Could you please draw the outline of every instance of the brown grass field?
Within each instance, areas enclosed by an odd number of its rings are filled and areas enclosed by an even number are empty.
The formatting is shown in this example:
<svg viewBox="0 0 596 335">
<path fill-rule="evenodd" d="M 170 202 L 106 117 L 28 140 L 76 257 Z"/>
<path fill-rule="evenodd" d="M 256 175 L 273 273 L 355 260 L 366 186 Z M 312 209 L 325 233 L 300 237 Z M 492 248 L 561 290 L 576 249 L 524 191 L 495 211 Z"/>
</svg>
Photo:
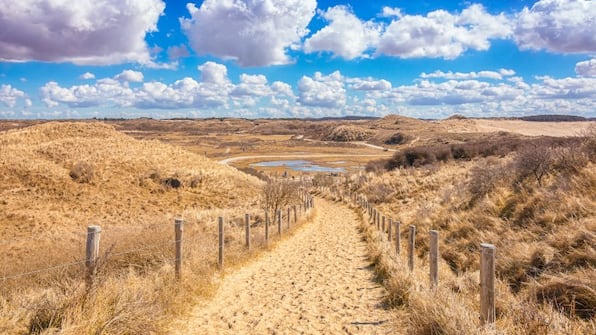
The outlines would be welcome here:
<svg viewBox="0 0 596 335">
<path fill-rule="evenodd" d="M 583 334 L 596 333 L 596 134 L 594 122 L 533 122 L 514 120 L 453 119 L 438 121 L 424 121 L 392 115 L 381 119 L 345 120 L 255 120 L 233 119 L 184 120 L 93 120 L 58 122 L 26 121 L 0 121 L 0 282 L 0 334 L 132 334 L 165 333 L 169 323 L 187 313 L 197 303 L 214 294 L 217 284 L 215 224 L 219 215 L 229 219 L 225 242 L 229 245 L 228 264 L 239 267 L 265 250 L 261 236 L 255 251 L 247 254 L 242 247 L 242 217 L 248 212 L 257 220 L 254 229 L 262 229 L 264 201 L 262 177 L 287 173 L 297 179 L 306 174 L 319 184 L 363 194 L 387 215 L 418 227 L 417 254 L 424 265 L 428 254 L 427 230 L 434 229 L 441 231 L 441 284 L 435 292 L 419 288 L 429 280 L 423 267 L 410 274 L 399 270 L 404 260 L 394 257 L 385 241 L 362 220 L 362 233 L 369 243 L 369 254 L 388 293 L 396 333 L 421 334 Z M 483 328 L 478 321 L 478 245 L 483 242 L 494 243 L 498 249 L 497 265 L 498 281 L 497 322 L 494 329 Z M 102 226 L 102 255 L 97 283 L 92 292 L 85 288 L 82 272 L 87 225 Z M 291 156 L 328 167 L 343 167 L 349 172 L 341 176 L 298 172 L 283 167 L 261 168 L 250 164 L 278 159 L 259 156 Z M 185 236 L 192 241 L 185 253 L 185 271 L 180 284 L 174 280 L 172 254 L 173 222 L 178 216 L 185 219 Z M 218 161 L 241 157 L 225 165 Z M 35 273 L 56 266 L 60 268 Z"/>
</svg>

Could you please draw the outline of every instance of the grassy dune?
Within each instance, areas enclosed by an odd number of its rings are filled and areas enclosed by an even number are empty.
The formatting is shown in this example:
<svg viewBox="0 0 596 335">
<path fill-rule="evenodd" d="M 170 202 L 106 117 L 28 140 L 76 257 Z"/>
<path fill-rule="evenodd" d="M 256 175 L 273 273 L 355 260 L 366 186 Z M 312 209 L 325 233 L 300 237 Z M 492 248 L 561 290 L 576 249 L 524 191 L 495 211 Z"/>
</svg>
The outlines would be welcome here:
<svg viewBox="0 0 596 335">
<path fill-rule="evenodd" d="M 181 149 L 155 141 L 140 141 L 118 132 L 111 126 L 100 123 L 55 123 L 51 122 L 17 130 L 10 130 L 0 134 L 0 252 L 3 256 L 1 272 L 3 281 L 0 293 L 0 333 L 15 334 L 43 333 L 78 334 L 104 333 L 113 334 L 149 333 L 159 331 L 164 322 L 189 306 L 198 297 L 211 294 L 216 266 L 216 217 L 223 214 L 227 219 L 226 240 L 229 244 L 227 262 L 232 265 L 249 256 L 241 246 L 242 235 L 241 222 L 245 212 L 256 218 L 262 217 L 260 199 L 262 182 L 235 169 Z M 100 225 L 102 229 L 100 264 L 95 286 L 90 292 L 83 283 L 83 267 L 86 227 L 92 224 Z M 173 274 L 173 217 L 185 218 L 185 261 L 182 280 L 176 284 Z M 24 276 L 20 274 L 70 263 L 74 265 Z M 263 242 L 258 240 L 253 243 L 257 246 Z"/>
<path fill-rule="evenodd" d="M 595 332 L 596 300 L 596 234 L 596 165 L 594 153 L 596 139 L 593 135 L 571 145 L 519 147 L 516 151 L 501 157 L 475 158 L 469 160 L 426 163 L 419 167 L 373 173 L 351 180 L 352 191 L 364 193 L 382 213 L 402 222 L 402 237 L 407 238 L 407 225 L 417 225 L 416 244 L 420 267 L 412 274 L 407 273 L 404 259 L 389 256 L 387 241 L 366 226 L 365 229 L 379 273 L 391 292 L 390 298 L 411 334 L 476 334 L 480 333 L 527 334 L 586 334 Z M 493 243 L 497 248 L 497 323 L 495 329 L 483 329 L 478 322 L 478 295 L 479 243 Z M 428 232 L 431 228 L 439 231 L 442 262 L 440 270 L 440 287 L 435 291 L 428 290 Z M 543 167 L 544 174 L 534 173 L 537 166 Z"/>
</svg>

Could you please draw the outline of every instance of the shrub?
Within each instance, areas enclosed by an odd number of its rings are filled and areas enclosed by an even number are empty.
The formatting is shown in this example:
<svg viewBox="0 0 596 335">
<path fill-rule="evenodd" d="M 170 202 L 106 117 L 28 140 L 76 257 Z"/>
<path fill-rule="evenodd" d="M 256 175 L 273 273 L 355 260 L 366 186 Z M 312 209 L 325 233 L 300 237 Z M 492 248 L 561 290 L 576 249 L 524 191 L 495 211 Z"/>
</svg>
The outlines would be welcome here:
<svg viewBox="0 0 596 335">
<path fill-rule="evenodd" d="M 596 162 L 596 124 L 593 124 L 584 132 L 583 137 L 582 150 L 586 155 L 588 160 L 593 161 L 591 162 Z"/>
<path fill-rule="evenodd" d="M 379 203 L 388 202 L 395 192 L 395 190 L 392 186 L 384 184 L 370 184 L 365 187 L 363 191 L 366 195 L 369 202 L 374 203 Z"/>
<path fill-rule="evenodd" d="M 326 136 L 327 140 L 343 142 L 354 141 L 362 141 L 367 139 L 371 135 L 370 131 L 358 127 L 345 125 L 341 125 L 333 129 L 330 134 Z"/>
<path fill-rule="evenodd" d="M 84 162 L 78 162 L 73 165 L 70 169 L 69 175 L 73 181 L 80 183 L 89 183 L 93 180 L 94 174 L 94 166 L 88 163 Z"/>
<path fill-rule="evenodd" d="M 383 143 L 391 145 L 397 145 L 406 143 L 408 139 L 404 134 L 400 133 L 395 133 L 388 139 Z"/>
<path fill-rule="evenodd" d="M 334 184 L 334 181 L 332 176 L 323 174 L 316 174 L 313 178 L 312 182 L 314 187 L 322 186 L 324 187 L 328 187 Z"/>
<path fill-rule="evenodd" d="M 552 171 L 553 165 L 553 160 L 552 149 L 543 143 L 532 143 L 522 147 L 516 154 L 513 163 L 516 175 L 520 181 L 529 177 L 533 177 L 541 186 L 542 179 Z"/>
<path fill-rule="evenodd" d="M 471 197 L 471 203 L 485 196 L 494 190 L 497 184 L 505 178 L 505 170 L 502 164 L 495 160 L 487 160 L 470 169 L 470 177 L 467 184 Z"/>
<path fill-rule="evenodd" d="M 376 160 L 370 161 L 366 164 L 365 169 L 366 172 L 369 172 L 380 173 L 385 171 L 388 163 L 388 160 L 380 159 L 382 160 Z"/>
<path fill-rule="evenodd" d="M 272 218 L 273 218 L 276 212 L 290 204 L 292 202 L 298 200 L 298 187 L 297 183 L 285 180 L 281 181 L 276 181 L 270 180 L 262 187 L 262 193 L 264 209 L 269 212 Z"/>
<path fill-rule="evenodd" d="M 239 168 L 239 170 L 245 173 L 256 177 L 264 181 L 268 181 L 270 179 L 269 178 L 263 171 L 259 171 L 253 168 L 249 167 L 245 167 L 243 168 Z"/>
<path fill-rule="evenodd" d="M 179 179 L 172 177 L 168 178 L 166 178 L 163 182 L 163 184 L 167 187 L 173 188 L 176 189 L 180 188 L 182 185 L 181 181 Z"/>
</svg>

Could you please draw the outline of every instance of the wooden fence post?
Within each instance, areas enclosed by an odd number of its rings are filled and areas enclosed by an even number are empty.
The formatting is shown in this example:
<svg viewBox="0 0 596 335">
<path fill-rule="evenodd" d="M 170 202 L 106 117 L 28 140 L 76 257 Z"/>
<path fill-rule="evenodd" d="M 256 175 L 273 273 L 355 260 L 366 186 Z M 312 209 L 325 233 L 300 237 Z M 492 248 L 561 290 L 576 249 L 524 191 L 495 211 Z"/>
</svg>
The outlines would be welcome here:
<svg viewBox="0 0 596 335">
<path fill-rule="evenodd" d="M 430 284 L 431 288 L 437 287 L 438 283 L 438 269 L 439 247 L 438 242 L 439 232 L 435 230 L 431 230 L 429 233 L 430 237 L 430 248 L 429 252 L 430 270 Z"/>
<path fill-rule="evenodd" d="M 396 237 L 396 254 L 399 255 L 400 255 L 401 249 L 401 223 L 398 219 L 395 223 L 396 227 L 395 233 Z"/>
<path fill-rule="evenodd" d="M 218 222 L 218 226 L 219 246 L 218 265 L 220 270 L 223 270 L 224 262 L 224 219 L 223 217 L 219 217 Z"/>
<path fill-rule="evenodd" d="M 265 241 L 267 245 L 269 241 L 269 230 L 270 220 L 268 211 L 265 211 Z"/>
<path fill-rule="evenodd" d="M 282 214 L 281 209 L 278 209 L 277 213 L 277 217 L 278 233 L 281 237 L 282 231 Z"/>
<path fill-rule="evenodd" d="M 294 205 L 293 207 L 294 219 L 294 223 L 296 224 L 298 220 L 297 207 L 297 205 Z"/>
<path fill-rule="evenodd" d="M 86 252 L 86 262 L 85 262 L 87 270 L 86 276 L 88 289 L 90 289 L 93 283 L 94 278 L 96 271 L 97 260 L 99 256 L 99 246 L 101 230 L 101 227 L 97 226 L 88 226 L 87 229 Z"/>
<path fill-rule="evenodd" d="M 245 214 L 245 226 L 246 242 L 246 246 L 249 251 L 251 250 L 251 235 L 250 218 L 250 214 L 246 213 L 248 214 Z"/>
<path fill-rule="evenodd" d="M 388 240 L 391 245 L 392 242 L 392 238 L 393 222 L 391 218 L 388 218 Z"/>
<path fill-rule="evenodd" d="M 386 232 L 385 228 L 385 224 L 386 218 L 383 214 L 382 219 L 381 229 L 383 234 Z"/>
<path fill-rule="evenodd" d="M 175 277 L 179 280 L 181 275 L 182 257 L 182 243 L 183 223 L 183 219 L 175 219 Z"/>
<path fill-rule="evenodd" d="M 494 245 L 485 243 L 480 244 L 481 249 L 480 272 L 480 284 L 481 288 L 480 297 L 480 304 L 481 311 L 480 316 L 482 323 L 494 323 L 496 318 L 495 311 L 495 255 L 496 249 Z"/>
<path fill-rule="evenodd" d="M 415 246 L 415 240 L 416 228 L 414 225 L 410 225 L 409 235 L 408 256 L 408 260 L 409 270 L 413 272 L 414 266 L 414 262 L 415 254 L 414 256 Z"/>
<path fill-rule="evenodd" d="M 377 230 L 380 230 L 380 221 L 381 213 L 382 212 L 378 211 L 377 210 L 376 217 Z"/>
<path fill-rule="evenodd" d="M 287 227 L 288 231 L 290 229 L 291 215 L 291 209 L 289 206 L 287 209 Z"/>
</svg>

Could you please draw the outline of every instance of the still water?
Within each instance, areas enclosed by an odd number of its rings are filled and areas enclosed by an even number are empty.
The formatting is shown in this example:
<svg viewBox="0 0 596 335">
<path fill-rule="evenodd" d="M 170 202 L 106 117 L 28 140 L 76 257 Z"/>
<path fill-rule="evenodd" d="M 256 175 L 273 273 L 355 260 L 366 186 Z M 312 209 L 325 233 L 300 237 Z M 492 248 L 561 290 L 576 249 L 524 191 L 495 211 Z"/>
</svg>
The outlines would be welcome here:
<svg viewBox="0 0 596 335">
<path fill-rule="evenodd" d="M 250 164 L 250 166 L 257 167 L 287 167 L 287 168 L 295 171 L 312 172 L 328 172 L 332 173 L 334 172 L 338 173 L 345 172 L 345 169 L 340 167 L 327 167 L 318 165 L 306 160 L 281 160 L 277 161 L 272 161 L 262 162 Z"/>
</svg>

